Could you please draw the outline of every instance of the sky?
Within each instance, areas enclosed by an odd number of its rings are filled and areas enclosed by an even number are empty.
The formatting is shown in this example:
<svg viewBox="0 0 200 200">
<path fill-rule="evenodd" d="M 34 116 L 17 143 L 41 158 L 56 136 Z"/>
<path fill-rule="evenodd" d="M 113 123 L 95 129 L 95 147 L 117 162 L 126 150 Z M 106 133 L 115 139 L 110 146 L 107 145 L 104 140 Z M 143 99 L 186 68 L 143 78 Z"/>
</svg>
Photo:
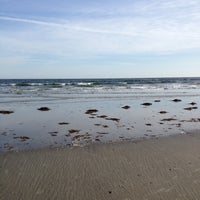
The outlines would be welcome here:
<svg viewBox="0 0 200 200">
<path fill-rule="evenodd" d="M 200 77 L 200 0 L 89 0 L 19 0 L 0 0 L 0 78 L 118 78 L 151 77 Z"/>
</svg>

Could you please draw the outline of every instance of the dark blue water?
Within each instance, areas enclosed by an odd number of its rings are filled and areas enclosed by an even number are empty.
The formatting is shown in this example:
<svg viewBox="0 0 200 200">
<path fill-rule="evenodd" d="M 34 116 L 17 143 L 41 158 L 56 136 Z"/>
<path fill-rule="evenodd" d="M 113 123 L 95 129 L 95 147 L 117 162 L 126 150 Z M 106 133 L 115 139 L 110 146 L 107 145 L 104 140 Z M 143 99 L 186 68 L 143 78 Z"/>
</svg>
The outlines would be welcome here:
<svg viewBox="0 0 200 200">
<path fill-rule="evenodd" d="M 142 84 L 140 85 L 153 84 L 185 84 L 192 85 L 190 84 L 200 85 L 200 78 L 196 77 L 196 78 L 185 77 L 183 78 L 131 78 L 125 79 L 127 78 L 113 79 L 0 79 L 0 86 L 12 85 L 15 86 L 34 86 L 32 85 L 38 86 L 42 85 L 44 86 L 48 86 L 49 85 L 53 87 L 55 85 L 60 85 L 62 86 L 67 85 L 71 85 L 80 87 L 87 86 L 101 86 L 110 85 L 115 86 L 126 85 Z"/>
<path fill-rule="evenodd" d="M 24 101 L 22 102 L 49 99 L 53 100 L 64 99 L 66 100 L 71 99 L 78 99 L 103 98 L 129 98 L 149 96 L 157 97 L 162 96 L 200 96 L 200 78 L 136 78 L 128 79 L 122 78 L 124 79 L 0 79 L 0 103 L 13 102 L 18 101 Z"/>
</svg>

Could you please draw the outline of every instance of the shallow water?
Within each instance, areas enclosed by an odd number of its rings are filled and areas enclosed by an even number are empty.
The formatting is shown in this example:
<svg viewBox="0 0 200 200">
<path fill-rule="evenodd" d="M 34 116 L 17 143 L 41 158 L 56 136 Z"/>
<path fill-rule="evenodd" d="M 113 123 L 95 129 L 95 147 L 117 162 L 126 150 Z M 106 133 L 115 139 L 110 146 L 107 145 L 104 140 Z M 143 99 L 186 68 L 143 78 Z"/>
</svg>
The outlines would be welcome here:
<svg viewBox="0 0 200 200">
<path fill-rule="evenodd" d="M 14 111 L 14 113 L 8 114 L 0 114 L 0 151 L 13 151 L 45 147 L 85 145 L 96 142 L 116 142 L 126 140 L 132 140 L 176 134 L 184 133 L 191 130 L 200 128 L 198 119 L 199 115 L 199 109 L 194 109 L 190 111 L 183 109 L 192 106 L 187 103 L 196 102 L 198 107 L 200 92 L 200 78 L 163 78 L 157 79 L 152 79 L 37 79 L 31 80 L 27 79 L 19 80 L 0 80 L 0 110 Z M 90 115 L 84 113 L 89 109 L 96 109 L 99 111 Z M 50 111 L 42 111 L 36 110 L 42 106 L 49 107 Z M 175 103 L 171 100 L 179 97 L 183 101 Z M 140 104 L 150 102 L 152 106 L 144 106 Z M 177 119 L 172 121 L 162 121 L 162 119 L 167 119 L 172 118 Z M 131 109 L 122 109 L 124 105 L 129 105 Z M 195 118 L 196 122 L 188 122 L 191 118 Z M 159 111 L 167 111 L 167 114 L 160 114 Z M 107 120 L 110 118 L 116 118 L 120 121 L 112 120 Z M 108 117 L 98 118 L 102 115 L 106 115 Z M 154 102 L 157 98 L 161 102 Z M 61 122 L 69 123 L 60 125 Z"/>
<path fill-rule="evenodd" d="M 178 96 L 168 97 L 156 95 L 158 97 L 150 96 L 143 97 L 115 98 L 87 98 L 82 99 L 78 98 L 74 99 L 48 99 L 41 101 L 36 101 L 36 98 L 32 101 L 18 101 L 1 103 L 1 110 L 11 110 L 15 112 L 7 115 L 0 114 L 0 151 L 14 151 L 30 149 L 47 147 L 68 146 L 85 145 L 93 143 L 106 142 L 119 142 L 125 140 L 131 140 L 146 139 L 154 137 L 164 136 L 174 134 L 183 134 L 192 130 L 196 130 L 200 128 L 200 122 L 187 122 L 182 120 L 189 120 L 192 118 L 198 119 L 199 115 L 199 109 L 195 109 L 190 111 L 183 109 L 192 106 L 188 104 L 196 101 L 198 108 L 199 100 L 199 96 Z M 89 109 L 96 109 L 99 111 L 92 114 L 84 114 Z M 45 106 L 51 109 L 48 111 L 40 111 L 36 109 Z M 152 103 L 151 107 L 140 105 L 146 102 Z M 182 102 L 173 102 L 173 98 L 180 98 Z M 171 121 L 161 121 L 164 119 L 169 119 L 171 118 L 176 119 Z M 126 105 L 130 105 L 130 109 L 122 109 Z M 120 121 L 107 120 L 110 118 L 116 118 Z M 167 114 L 160 114 L 159 111 L 167 111 Z M 102 118 L 98 117 L 105 114 L 108 117 Z M 75 133 L 70 133 L 70 130 L 75 130 Z M 70 124 L 60 125 L 63 122 Z M 24 135 L 28 139 L 23 140 Z M 160 102 L 153 102 L 156 100 L 160 100 Z"/>
</svg>

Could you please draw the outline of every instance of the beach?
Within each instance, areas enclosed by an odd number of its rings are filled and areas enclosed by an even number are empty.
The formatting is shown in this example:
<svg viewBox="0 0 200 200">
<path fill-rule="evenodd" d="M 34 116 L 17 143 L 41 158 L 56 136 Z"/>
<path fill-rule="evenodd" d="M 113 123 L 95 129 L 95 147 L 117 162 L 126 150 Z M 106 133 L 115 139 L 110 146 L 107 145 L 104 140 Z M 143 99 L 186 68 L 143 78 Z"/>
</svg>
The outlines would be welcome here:
<svg viewBox="0 0 200 200">
<path fill-rule="evenodd" d="M 63 100 L 61 101 L 55 100 L 51 102 L 47 101 L 41 102 L 29 102 L 23 103 L 13 102 L 10 107 L 7 103 L 1 104 L 0 117 L 0 152 L 18 151 L 27 150 L 47 148 L 62 147 L 82 146 L 100 143 L 107 143 L 127 141 L 133 141 L 153 138 L 157 138 L 170 135 L 174 135 L 185 134 L 200 128 L 199 123 L 200 122 L 198 105 L 199 101 L 198 97 L 161 97 L 157 98 L 151 97 L 145 97 L 136 99 L 97 99 L 88 101 L 72 102 Z"/>
<path fill-rule="evenodd" d="M 200 138 L 200 134 L 198 132 L 190 134 L 171 136 L 134 142 L 129 142 L 106 144 L 95 144 L 85 147 L 61 148 L 36 150 L 17 152 L 11 152 L 0 154 L 0 188 L 0 199 L 8 200 L 43 199 L 75 199 L 100 200 L 104 199 L 127 200 L 143 200 L 170 199 L 191 200 L 200 198 L 199 182 L 200 174 L 200 150 L 199 146 Z"/>
<path fill-rule="evenodd" d="M 64 1 L 40 0 L 28 1 L 0 0 L 0 163 L 0 200 L 200 200 L 200 0 L 175 0 L 109 1 L 104 0 Z"/>
<path fill-rule="evenodd" d="M 200 140 L 199 96 L 200 78 L 188 79 L 183 78 L 175 79 L 123 79 L 81 80 L 0 80 L 0 190 L 0 199 L 5 200 L 48 199 L 89 200 L 113 199 L 118 200 L 136 200 L 199 199 L 200 154 L 199 144 Z"/>
</svg>

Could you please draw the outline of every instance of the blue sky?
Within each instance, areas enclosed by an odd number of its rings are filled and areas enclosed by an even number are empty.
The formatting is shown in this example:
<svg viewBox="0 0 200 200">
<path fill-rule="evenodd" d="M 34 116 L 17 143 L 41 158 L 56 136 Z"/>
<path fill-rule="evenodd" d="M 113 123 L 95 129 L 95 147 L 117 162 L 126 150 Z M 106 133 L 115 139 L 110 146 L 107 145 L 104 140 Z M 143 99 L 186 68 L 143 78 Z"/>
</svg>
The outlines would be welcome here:
<svg viewBox="0 0 200 200">
<path fill-rule="evenodd" d="M 180 76 L 200 76 L 200 0 L 128 0 L 70 0 L 61 0 L 57 1 L 49 0 L 0 0 L 0 78 L 97 78 L 120 77 L 157 77 Z"/>
</svg>

